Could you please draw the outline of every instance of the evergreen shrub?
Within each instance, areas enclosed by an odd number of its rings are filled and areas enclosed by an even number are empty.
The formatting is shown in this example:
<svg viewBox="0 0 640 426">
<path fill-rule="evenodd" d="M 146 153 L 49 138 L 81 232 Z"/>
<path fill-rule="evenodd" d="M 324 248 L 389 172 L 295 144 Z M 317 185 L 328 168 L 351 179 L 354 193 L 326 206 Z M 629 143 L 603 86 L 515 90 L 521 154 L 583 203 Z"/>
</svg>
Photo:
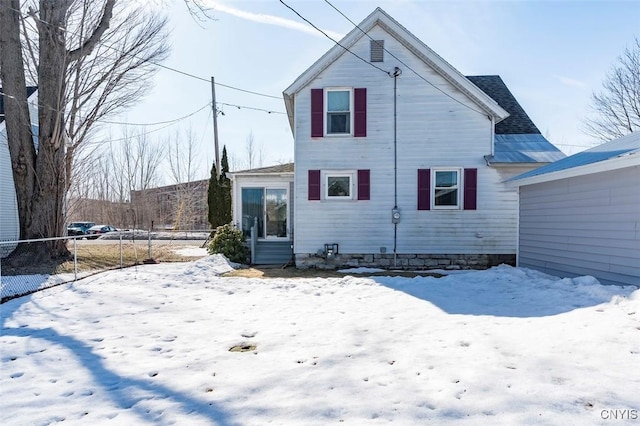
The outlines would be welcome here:
<svg viewBox="0 0 640 426">
<path fill-rule="evenodd" d="M 207 249 L 210 254 L 222 254 L 227 257 L 230 261 L 238 263 L 247 263 L 248 250 L 245 244 L 245 239 L 242 231 L 231 224 L 226 224 L 216 228 L 215 234 Z"/>
</svg>

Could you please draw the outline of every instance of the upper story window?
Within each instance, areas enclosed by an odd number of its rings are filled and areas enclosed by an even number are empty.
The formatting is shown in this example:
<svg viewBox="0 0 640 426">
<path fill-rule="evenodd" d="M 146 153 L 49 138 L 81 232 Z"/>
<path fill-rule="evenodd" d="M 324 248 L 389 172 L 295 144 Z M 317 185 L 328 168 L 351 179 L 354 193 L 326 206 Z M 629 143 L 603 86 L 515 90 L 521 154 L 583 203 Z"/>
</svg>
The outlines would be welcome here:
<svg viewBox="0 0 640 426">
<path fill-rule="evenodd" d="M 344 136 L 367 137 L 367 88 L 334 87 L 325 89 L 315 88 L 311 90 L 311 138 L 321 138 L 327 136 Z"/>
<path fill-rule="evenodd" d="M 460 169 L 451 169 L 449 170 L 434 170 L 433 201 L 433 205 L 435 209 L 460 209 L 460 192 L 459 188 L 460 176 Z"/>
<path fill-rule="evenodd" d="M 326 92 L 327 99 L 326 106 L 326 121 L 327 125 L 326 132 L 327 135 L 334 134 L 351 134 L 351 120 L 352 116 L 351 112 L 352 98 L 352 91 L 349 89 L 328 89 Z"/>
</svg>

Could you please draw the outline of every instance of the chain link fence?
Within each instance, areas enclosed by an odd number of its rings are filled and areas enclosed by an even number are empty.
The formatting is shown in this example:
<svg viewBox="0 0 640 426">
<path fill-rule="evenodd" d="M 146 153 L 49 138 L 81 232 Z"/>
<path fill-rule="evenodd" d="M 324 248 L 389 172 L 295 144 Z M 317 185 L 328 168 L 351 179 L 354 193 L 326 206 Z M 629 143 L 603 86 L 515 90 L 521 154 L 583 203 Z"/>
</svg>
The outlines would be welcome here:
<svg viewBox="0 0 640 426">
<path fill-rule="evenodd" d="M 146 263 L 193 261 L 207 255 L 206 247 L 210 233 L 206 231 L 174 231 L 150 232 L 137 230 L 113 232 L 94 239 L 88 239 L 84 236 L 65 237 L 14 241 L 0 241 L 0 291 L 1 303 L 11 299 L 108 270 L 123 268 Z M 56 260 L 47 255 L 42 255 L 43 247 L 56 241 L 63 241 L 71 255 L 63 259 Z"/>
</svg>

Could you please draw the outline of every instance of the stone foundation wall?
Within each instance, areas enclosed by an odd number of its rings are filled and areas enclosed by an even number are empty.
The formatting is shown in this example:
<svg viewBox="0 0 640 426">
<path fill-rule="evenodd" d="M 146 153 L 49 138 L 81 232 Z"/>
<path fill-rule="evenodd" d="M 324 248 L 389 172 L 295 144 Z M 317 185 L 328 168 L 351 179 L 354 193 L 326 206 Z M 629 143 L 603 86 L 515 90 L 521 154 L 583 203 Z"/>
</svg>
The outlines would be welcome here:
<svg viewBox="0 0 640 426">
<path fill-rule="evenodd" d="M 327 258 L 314 254 L 295 254 L 296 267 L 303 269 L 313 268 L 322 269 L 328 269 L 366 267 L 387 269 L 416 270 L 442 269 L 449 270 L 472 269 L 484 269 L 504 263 L 514 266 L 516 265 L 516 254 L 396 254 L 394 263 L 394 254 L 339 254 L 331 258 Z"/>
</svg>

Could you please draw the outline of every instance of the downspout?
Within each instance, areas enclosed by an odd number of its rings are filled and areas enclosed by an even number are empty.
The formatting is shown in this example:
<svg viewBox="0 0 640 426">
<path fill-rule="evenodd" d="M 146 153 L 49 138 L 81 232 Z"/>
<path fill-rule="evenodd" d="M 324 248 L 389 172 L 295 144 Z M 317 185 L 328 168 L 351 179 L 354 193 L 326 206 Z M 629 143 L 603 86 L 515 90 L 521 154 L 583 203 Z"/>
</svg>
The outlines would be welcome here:
<svg viewBox="0 0 640 426">
<path fill-rule="evenodd" d="M 394 157 L 394 204 L 393 211 L 395 215 L 398 211 L 397 198 L 397 79 L 402 73 L 401 69 L 395 66 L 392 76 L 394 79 L 394 91 L 393 102 L 394 106 L 393 117 L 393 135 Z M 394 242 L 393 246 L 394 262 L 394 268 L 397 268 L 397 231 L 399 219 L 399 215 L 397 220 L 393 217 L 394 231 Z"/>
</svg>

